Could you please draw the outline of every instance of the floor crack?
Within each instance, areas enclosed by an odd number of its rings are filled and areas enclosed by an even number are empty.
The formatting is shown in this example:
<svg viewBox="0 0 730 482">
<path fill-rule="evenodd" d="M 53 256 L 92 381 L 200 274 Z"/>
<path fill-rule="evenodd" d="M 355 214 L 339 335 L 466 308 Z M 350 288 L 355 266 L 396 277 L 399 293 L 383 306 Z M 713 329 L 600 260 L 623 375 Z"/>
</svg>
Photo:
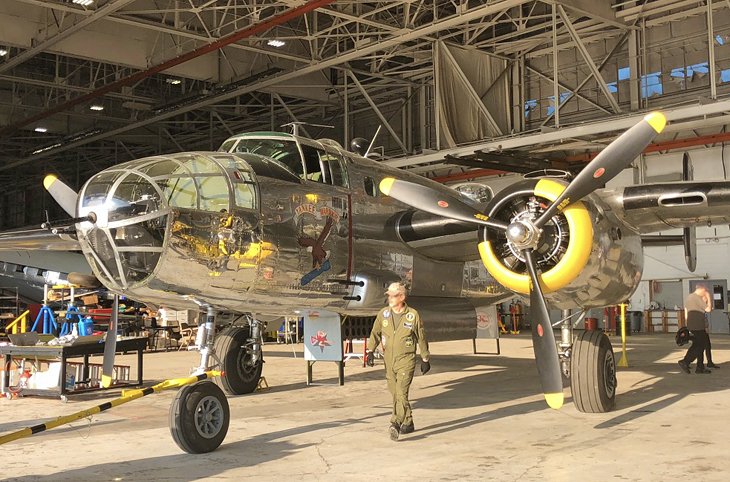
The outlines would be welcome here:
<svg viewBox="0 0 730 482">
<path fill-rule="evenodd" d="M 325 464 L 326 468 L 325 474 L 330 472 L 331 468 L 331 466 L 327 461 L 320 451 L 319 444 L 318 444 L 314 446 L 316 447 L 315 448 L 319 457 L 324 464 Z"/>
</svg>

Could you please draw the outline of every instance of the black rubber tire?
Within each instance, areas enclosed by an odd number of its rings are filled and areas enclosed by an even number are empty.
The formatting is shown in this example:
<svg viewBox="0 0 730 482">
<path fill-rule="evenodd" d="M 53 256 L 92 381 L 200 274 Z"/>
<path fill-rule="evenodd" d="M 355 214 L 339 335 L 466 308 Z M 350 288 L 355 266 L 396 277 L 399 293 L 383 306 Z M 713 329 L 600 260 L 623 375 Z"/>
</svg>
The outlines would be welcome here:
<svg viewBox="0 0 730 482">
<path fill-rule="evenodd" d="M 261 359 L 254 365 L 250 365 L 247 360 L 250 355 L 245 347 L 246 342 L 250 337 L 250 327 L 230 327 L 221 331 L 215 339 L 215 352 L 221 362 L 220 368 L 225 374 L 221 377 L 217 377 L 216 381 L 228 395 L 240 395 L 254 392 L 258 384 L 262 372 L 263 360 Z"/>
<path fill-rule="evenodd" d="M 230 419 L 230 410 L 225 394 L 216 384 L 210 381 L 202 381 L 194 384 L 185 386 L 179 390 L 170 408 L 169 423 L 171 433 L 174 441 L 183 451 L 193 454 L 208 453 L 219 447 L 225 438 L 228 430 Z M 202 418 L 211 414 L 212 420 L 206 420 Z"/>
<path fill-rule="evenodd" d="M 607 336 L 602 331 L 588 330 L 581 333 L 574 342 L 571 357 L 571 390 L 574 403 L 579 411 L 587 413 L 603 413 L 611 411 L 615 406 L 617 382 L 616 377 L 616 361 L 611 344 Z"/>
</svg>

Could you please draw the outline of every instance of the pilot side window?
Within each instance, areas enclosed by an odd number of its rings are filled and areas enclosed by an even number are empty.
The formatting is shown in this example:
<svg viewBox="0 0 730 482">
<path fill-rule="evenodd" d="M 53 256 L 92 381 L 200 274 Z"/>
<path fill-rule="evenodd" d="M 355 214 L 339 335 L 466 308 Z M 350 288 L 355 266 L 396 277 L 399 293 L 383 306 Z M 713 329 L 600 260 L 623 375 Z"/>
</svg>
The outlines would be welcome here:
<svg viewBox="0 0 730 482">
<path fill-rule="evenodd" d="M 325 182 L 326 180 L 323 175 L 320 160 L 321 155 L 324 155 L 324 152 L 303 143 L 301 146 L 304 158 L 306 173 L 306 179 L 311 181 L 320 182 Z"/>
<path fill-rule="evenodd" d="M 325 181 L 331 184 L 338 186 L 346 187 L 348 186 L 346 173 L 344 169 L 344 160 L 339 155 L 332 153 L 322 152 L 321 162 L 324 169 L 325 177 Z"/>
<path fill-rule="evenodd" d="M 251 209 L 255 209 L 255 185 L 249 172 L 238 170 L 232 175 L 232 179 L 234 186 L 236 204 L 240 207 Z"/>
<path fill-rule="evenodd" d="M 377 190 L 375 181 L 372 177 L 366 176 L 364 179 L 364 189 L 366 194 L 370 196 L 375 197 L 377 196 Z"/>
</svg>

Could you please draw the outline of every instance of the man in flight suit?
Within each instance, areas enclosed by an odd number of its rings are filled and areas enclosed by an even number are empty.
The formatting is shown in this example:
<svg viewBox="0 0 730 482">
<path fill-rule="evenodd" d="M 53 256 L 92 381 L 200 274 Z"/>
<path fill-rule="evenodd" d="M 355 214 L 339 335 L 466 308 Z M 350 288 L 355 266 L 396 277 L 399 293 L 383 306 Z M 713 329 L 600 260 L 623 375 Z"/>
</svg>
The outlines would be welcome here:
<svg viewBox="0 0 730 482">
<path fill-rule="evenodd" d="M 385 293 L 388 297 L 388 307 L 383 308 L 376 317 L 368 343 L 367 364 L 372 367 L 374 363 L 373 350 L 381 343 L 384 354 L 386 378 L 389 390 L 393 397 L 393 410 L 389 430 L 391 439 L 397 441 L 400 434 L 407 434 L 415 431 L 408 395 L 410 385 L 414 375 L 416 364 L 416 345 L 420 349 L 421 363 L 421 373 L 426 374 L 430 369 L 428 344 L 425 336 L 423 324 L 417 311 L 405 304 L 406 292 L 405 286 L 400 283 L 391 283 Z"/>
</svg>

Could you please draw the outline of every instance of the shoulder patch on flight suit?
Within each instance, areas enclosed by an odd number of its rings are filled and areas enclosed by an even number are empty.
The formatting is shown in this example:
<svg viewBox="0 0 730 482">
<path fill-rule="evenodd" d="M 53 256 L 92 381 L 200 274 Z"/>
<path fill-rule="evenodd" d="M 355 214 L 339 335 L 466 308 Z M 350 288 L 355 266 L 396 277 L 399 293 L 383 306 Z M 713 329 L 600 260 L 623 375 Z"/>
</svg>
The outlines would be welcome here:
<svg viewBox="0 0 730 482">
<path fill-rule="evenodd" d="M 415 315 L 412 313 L 410 312 L 406 314 L 406 319 L 411 322 L 415 320 Z"/>
<path fill-rule="evenodd" d="M 390 316 L 390 310 L 387 309 L 383 311 L 383 317 L 387 318 L 388 317 Z"/>
</svg>

